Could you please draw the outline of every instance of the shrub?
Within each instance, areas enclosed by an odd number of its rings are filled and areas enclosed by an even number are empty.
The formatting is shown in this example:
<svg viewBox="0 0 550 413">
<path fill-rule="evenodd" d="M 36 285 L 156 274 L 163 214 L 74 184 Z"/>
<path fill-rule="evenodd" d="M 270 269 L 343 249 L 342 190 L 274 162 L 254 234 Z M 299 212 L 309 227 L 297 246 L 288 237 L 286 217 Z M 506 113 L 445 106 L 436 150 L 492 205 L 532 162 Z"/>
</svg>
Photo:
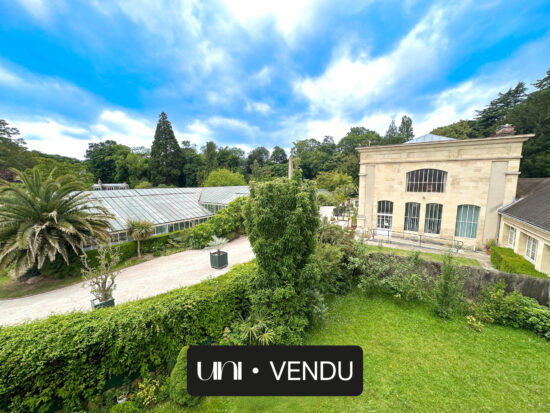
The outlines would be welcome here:
<svg viewBox="0 0 550 413">
<path fill-rule="evenodd" d="M 381 252 L 380 248 L 375 254 L 371 254 L 366 244 L 360 243 L 354 243 L 354 254 L 349 258 L 348 267 L 355 274 L 359 276 L 359 288 L 369 294 L 373 293 L 381 288 L 381 281 L 390 271 L 391 267 L 389 257 Z"/>
<path fill-rule="evenodd" d="M 171 400 L 183 406 L 190 407 L 196 405 L 200 401 L 200 397 L 190 395 L 187 391 L 187 351 L 190 346 L 184 346 L 180 352 L 175 366 L 170 377 L 169 392 Z"/>
<path fill-rule="evenodd" d="M 493 246 L 491 249 L 491 261 L 494 267 L 499 270 L 504 272 L 527 275 L 546 278 L 546 275 L 536 270 L 533 264 L 523 257 L 513 252 L 513 249 Z"/>
<path fill-rule="evenodd" d="M 465 307 L 465 299 L 463 290 L 465 274 L 453 262 L 451 254 L 446 254 L 443 259 L 443 262 L 439 279 L 436 281 L 434 289 L 434 310 L 437 315 L 443 318 L 449 318 L 455 314 L 463 311 Z"/>
<path fill-rule="evenodd" d="M 419 254 L 418 252 L 404 259 L 393 257 L 389 261 L 391 268 L 390 274 L 381 280 L 381 289 L 385 292 L 405 301 L 423 301 L 428 300 L 430 281 L 425 271 L 421 272 L 417 270 L 419 262 Z"/>
<path fill-rule="evenodd" d="M 474 313 L 477 318 L 483 322 L 488 323 L 495 323 L 508 326 L 530 330 L 550 340 L 550 309 L 540 305 L 534 299 L 524 296 L 515 290 L 507 295 L 505 290 L 506 285 L 503 279 L 493 285 L 484 288 L 480 299 L 474 308 Z"/>
<path fill-rule="evenodd" d="M 230 170 L 221 168 L 223 169 L 212 170 L 203 185 L 203 186 L 207 187 L 228 186 L 232 186 L 247 185 L 242 174 L 238 172 L 231 172 Z"/>
<path fill-rule="evenodd" d="M 109 379 L 122 375 L 128 376 L 141 370 L 150 371 L 174 362 L 183 345 L 202 342 L 208 337 L 220 338 L 225 328 L 246 311 L 251 280 L 255 275 L 255 263 L 235 265 L 226 275 L 186 288 L 179 289 L 158 296 L 86 313 L 78 312 L 50 317 L 46 319 L 12 327 L 0 328 L 0 411 L 21 412 L 58 410 L 63 404 L 76 405 L 83 399 L 88 399 L 101 392 Z"/>
<path fill-rule="evenodd" d="M 140 410 L 133 401 L 127 401 L 126 402 L 120 403 L 113 406 L 109 411 L 109 413 L 139 413 Z"/>
</svg>

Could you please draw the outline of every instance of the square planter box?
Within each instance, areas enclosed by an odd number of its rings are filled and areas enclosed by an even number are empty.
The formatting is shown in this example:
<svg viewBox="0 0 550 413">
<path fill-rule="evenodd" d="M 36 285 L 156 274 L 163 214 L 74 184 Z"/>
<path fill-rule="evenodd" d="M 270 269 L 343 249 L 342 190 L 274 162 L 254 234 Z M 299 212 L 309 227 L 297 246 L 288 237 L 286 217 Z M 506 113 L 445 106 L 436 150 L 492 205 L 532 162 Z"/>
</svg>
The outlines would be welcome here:
<svg viewBox="0 0 550 413">
<path fill-rule="evenodd" d="M 210 253 L 210 259 L 211 267 L 216 269 L 220 269 L 226 267 L 228 264 L 228 256 L 227 252 L 221 251 L 219 253 L 216 251 Z"/>
<path fill-rule="evenodd" d="M 95 299 L 90 300 L 92 309 L 102 308 L 109 307 L 114 307 L 115 303 L 115 301 L 113 297 L 108 300 L 102 302 L 98 302 L 98 301 L 99 300 Z"/>
</svg>

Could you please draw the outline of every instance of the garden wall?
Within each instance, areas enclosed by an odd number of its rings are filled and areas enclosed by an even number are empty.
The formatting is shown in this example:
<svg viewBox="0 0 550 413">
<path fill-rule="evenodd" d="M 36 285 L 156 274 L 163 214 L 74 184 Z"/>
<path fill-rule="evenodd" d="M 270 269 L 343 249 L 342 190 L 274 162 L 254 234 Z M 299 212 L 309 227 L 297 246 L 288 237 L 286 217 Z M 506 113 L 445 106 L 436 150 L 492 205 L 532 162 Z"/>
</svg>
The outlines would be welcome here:
<svg viewBox="0 0 550 413">
<path fill-rule="evenodd" d="M 481 294 L 483 287 L 501 280 L 506 282 L 508 292 L 515 290 L 528 297 L 536 299 L 541 305 L 550 306 L 549 293 L 550 295 L 550 278 L 546 279 L 524 275 L 506 273 L 497 270 L 478 267 L 463 267 L 467 272 L 467 276 L 465 282 L 465 287 L 466 293 L 469 298 L 477 299 Z M 442 263 L 429 261 L 421 261 L 421 265 L 431 277 L 437 278 L 441 272 Z"/>
</svg>

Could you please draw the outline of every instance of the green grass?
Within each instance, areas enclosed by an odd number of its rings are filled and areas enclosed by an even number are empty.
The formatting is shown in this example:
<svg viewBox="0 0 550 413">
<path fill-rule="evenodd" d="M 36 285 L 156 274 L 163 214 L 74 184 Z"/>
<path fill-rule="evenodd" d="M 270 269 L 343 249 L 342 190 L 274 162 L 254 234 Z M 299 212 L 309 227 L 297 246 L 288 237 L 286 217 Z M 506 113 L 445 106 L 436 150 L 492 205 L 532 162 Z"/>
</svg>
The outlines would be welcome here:
<svg viewBox="0 0 550 413">
<path fill-rule="evenodd" d="M 368 244 L 367 248 L 373 250 L 371 251 L 376 251 L 380 250 L 384 253 L 393 254 L 400 256 L 407 256 L 411 255 L 416 251 L 393 248 L 382 246 L 372 245 Z M 480 267 L 481 266 L 478 260 L 472 258 L 462 257 L 453 254 L 453 260 L 457 265 L 466 266 Z M 443 262 L 444 255 L 435 253 L 420 252 L 420 258 L 428 261 L 432 261 Z"/>
<path fill-rule="evenodd" d="M 427 306 L 419 304 L 402 304 L 385 297 L 368 298 L 358 290 L 346 296 L 336 298 L 329 304 L 329 317 L 306 338 L 307 345 L 334 345 L 339 344 L 360 345 L 364 352 L 364 390 L 361 396 L 355 397 L 209 397 L 204 399 L 198 407 L 189 410 L 178 408 L 174 403 L 166 403 L 154 409 L 154 413 L 193 412 L 404 412 L 427 411 L 450 412 L 497 412 L 550 411 L 550 393 L 547 386 L 550 381 L 550 343 L 530 332 L 492 325 L 485 326 L 481 334 L 468 329 L 464 318 L 447 321 L 437 318 Z"/>
</svg>

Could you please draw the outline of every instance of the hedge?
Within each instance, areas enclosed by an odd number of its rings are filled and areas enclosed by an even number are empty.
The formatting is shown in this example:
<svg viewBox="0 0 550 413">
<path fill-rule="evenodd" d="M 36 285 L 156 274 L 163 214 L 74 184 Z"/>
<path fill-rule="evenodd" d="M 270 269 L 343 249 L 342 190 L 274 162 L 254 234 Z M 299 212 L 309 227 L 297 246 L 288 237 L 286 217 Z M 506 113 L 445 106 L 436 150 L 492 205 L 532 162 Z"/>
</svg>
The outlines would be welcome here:
<svg viewBox="0 0 550 413">
<path fill-rule="evenodd" d="M 108 380 L 121 375 L 129 376 L 137 372 L 173 364 L 182 346 L 202 342 L 208 337 L 220 338 L 224 328 L 243 313 L 248 305 L 246 298 L 251 280 L 256 270 L 255 262 L 236 265 L 226 274 L 190 287 L 178 289 L 159 296 L 85 313 L 81 312 L 52 316 L 47 319 L 17 326 L 0 328 L 0 411 L 28 412 L 33 411 L 52 411 L 64 406 L 70 411 L 80 406 L 81 401 L 100 393 Z"/>
<path fill-rule="evenodd" d="M 517 254 L 510 248 L 492 246 L 491 249 L 491 261 L 494 267 L 499 270 L 505 272 L 519 274 L 529 275 L 531 276 L 547 278 L 546 275 L 536 270 L 533 264 L 523 257 Z"/>
</svg>

